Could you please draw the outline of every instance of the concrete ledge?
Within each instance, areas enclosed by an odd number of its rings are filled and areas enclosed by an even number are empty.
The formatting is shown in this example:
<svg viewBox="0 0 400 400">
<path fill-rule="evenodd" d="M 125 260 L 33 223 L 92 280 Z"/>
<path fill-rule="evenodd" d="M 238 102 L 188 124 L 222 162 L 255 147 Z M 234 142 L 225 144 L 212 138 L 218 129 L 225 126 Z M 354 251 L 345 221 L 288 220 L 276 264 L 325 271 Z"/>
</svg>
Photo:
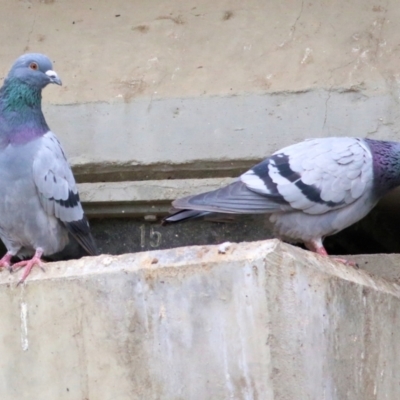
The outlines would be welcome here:
<svg viewBox="0 0 400 400">
<path fill-rule="evenodd" d="M 374 399 L 400 398 L 398 362 L 400 354 L 400 287 L 394 283 L 342 265 L 274 240 L 261 242 L 233 244 L 221 255 L 218 246 L 192 247 L 117 256 L 104 255 L 77 261 L 48 264 L 46 274 L 36 269 L 25 286 L 16 288 L 16 278 L 4 271 L 0 275 L 1 324 L 0 361 L 2 373 L 0 379 L 0 399 L 32 400 L 40 393 L 40 400 L 69 399 L 123 400 L 128 399 Z"/>
<path fill-rule="evenodd" d="M 216 189 L 232 182 L 233 178 L 215 178 L 211 179 L 159 180 L 148 181 L 128 182 L 84 183 L 79 185 L 80 196 L 87 215 L 93 217 L 125 217 L 166 214 L 171 207 L 171 202 L 177 198 Z"/>
</svg>

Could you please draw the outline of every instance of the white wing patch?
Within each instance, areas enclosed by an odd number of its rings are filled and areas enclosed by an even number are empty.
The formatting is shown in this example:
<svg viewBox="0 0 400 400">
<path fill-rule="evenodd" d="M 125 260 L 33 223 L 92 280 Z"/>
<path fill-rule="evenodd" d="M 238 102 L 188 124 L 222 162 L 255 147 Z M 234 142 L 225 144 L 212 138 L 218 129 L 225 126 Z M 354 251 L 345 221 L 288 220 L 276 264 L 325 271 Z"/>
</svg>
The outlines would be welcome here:
<svg viewBox="0 0 400 400">
<path fill-rule="evenodd" d="M 64 222 L 80 221 L 83 217 L 83 210 L 79 200 L 76 184 L 70 167 L 67 161 L 59 141 L 55 135 L 49 131 L 42 138 L 42 144 L 34 159 L 33 168 L 33 175 L 35 184 L 40 195 L 42 205 L 47 213 L 55 216 Z"/>
<path fill-rule="evenodd" d="M 241 176 L 241 178 L 245 175 L 245 182 L 242 178 L 241 180 L 246 184 L 246 186 L 255 192 L 262 194 L 266 194 L 266 189 L 264 181 L 256 174 L 251 169 Z"/>
</svg>

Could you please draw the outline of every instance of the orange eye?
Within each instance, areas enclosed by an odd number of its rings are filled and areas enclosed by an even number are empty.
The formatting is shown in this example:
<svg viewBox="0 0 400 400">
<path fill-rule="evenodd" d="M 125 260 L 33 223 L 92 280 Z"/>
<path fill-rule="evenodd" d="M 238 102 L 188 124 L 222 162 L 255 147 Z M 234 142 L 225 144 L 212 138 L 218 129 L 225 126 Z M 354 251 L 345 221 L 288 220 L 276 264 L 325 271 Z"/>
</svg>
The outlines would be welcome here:
<svg viewBox="0 0 400 400">
<path fill-rule="evenodd" d="M 31 62 L 29 66 L 30 69 L 34 70 L 38 70 L 38 68 L 39 68 L 37 63 L 33 62 Z"/>
</svg>

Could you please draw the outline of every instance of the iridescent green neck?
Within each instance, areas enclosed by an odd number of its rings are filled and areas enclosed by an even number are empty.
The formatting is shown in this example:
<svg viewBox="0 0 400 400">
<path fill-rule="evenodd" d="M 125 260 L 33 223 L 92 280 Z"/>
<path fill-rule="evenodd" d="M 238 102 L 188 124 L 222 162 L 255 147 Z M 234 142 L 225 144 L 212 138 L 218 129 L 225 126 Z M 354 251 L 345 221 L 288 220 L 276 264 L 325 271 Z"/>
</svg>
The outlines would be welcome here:
<svg viewBox="0 0 400 400">
<path fill-rule="evenodd" d="M 3 86 L 1 91 L 1 95 L 3 106 L 3 111 L 21 111 L 25 108 L 41 108 L 41 90 L 33 87 L 21 82 L 16 79 L 12 78 L 8 78 Z"/>
<path fill-rule="evenodd" d="M 0 139 L 13 143 L 25 143 L 38 137 L 46 133 L 49 129 L 41 109 L 41 90 L 26 84 L 16 79 L 8 78 L 0 90 Z"/>
</svg>

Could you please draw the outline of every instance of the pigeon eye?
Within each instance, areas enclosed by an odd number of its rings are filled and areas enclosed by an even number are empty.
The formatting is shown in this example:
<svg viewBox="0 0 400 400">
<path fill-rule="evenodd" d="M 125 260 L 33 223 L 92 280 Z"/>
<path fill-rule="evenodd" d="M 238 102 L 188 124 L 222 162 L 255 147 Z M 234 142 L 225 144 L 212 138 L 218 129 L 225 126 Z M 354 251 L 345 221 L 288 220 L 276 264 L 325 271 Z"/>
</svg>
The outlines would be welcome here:
<svg viewBox="0 0 400 400">
<path fill-rule="evenodd" d="M 36 62 L 32 62 L 31 64 L 30 62 L 29 68 L 33 70 L 38 70 L 38 64 Z"/>
</svg>

